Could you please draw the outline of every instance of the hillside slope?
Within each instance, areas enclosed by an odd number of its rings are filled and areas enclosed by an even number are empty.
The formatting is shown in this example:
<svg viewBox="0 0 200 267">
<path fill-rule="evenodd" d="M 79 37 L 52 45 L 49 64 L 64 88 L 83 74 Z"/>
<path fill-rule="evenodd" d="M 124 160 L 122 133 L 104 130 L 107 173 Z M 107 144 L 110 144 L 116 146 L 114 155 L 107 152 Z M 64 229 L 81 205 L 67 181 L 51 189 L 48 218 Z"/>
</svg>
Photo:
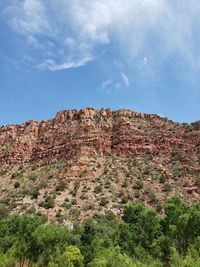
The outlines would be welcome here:
<svg viewBox="0 0 200 267">
<path fill-rule="evenodd" d="M 21 125 L 9 125 L 0 127 L 0 204 L 7 206 L 12 212 L 23 213 L 38 213 L 47 215 L 49 220 L 53 221 L 57 220 L 67 224 L 75 220 L 81 220 L 94 215 L 99 211 L 104 213 L 110 209 L 116 214 L 120 216 L 122 206 L 128 202 L 143 202 L 148 205 L 153 205 L 158 211 L 162 212 L 162 205 L 170 195 L 179 194 L 187 203 L 194 203 L 200 201 L 200 123 L 184 124 L 178 124 L 153 114 L 143 114 L 127 110 L 112 111 L 108 109 L 95 110 L 92 107 L 80 110 L 70 110 L 58 112 L 54 119 L 46 121 L 29 121 Z"/>
</svg>

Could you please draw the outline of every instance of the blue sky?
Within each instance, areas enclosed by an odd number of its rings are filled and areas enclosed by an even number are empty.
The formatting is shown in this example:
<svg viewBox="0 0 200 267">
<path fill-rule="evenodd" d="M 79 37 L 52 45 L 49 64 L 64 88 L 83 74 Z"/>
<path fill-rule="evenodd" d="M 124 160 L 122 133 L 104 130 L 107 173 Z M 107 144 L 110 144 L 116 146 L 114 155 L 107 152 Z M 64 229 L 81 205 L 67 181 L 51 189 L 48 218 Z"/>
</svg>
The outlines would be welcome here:
<svg viewBox="0 0 200 267">
<path fill-rule="evenodd" d="M 140 112 L 155 113 L 173 120 L 181 122 L 192 122 L 200 119 L 200 1 L 194 0 L 73 0 L 0 0 L 0 124 L 20 123 L 30 119 L 36 119 L 40 120 L 54 117 L 56 112 L 65 109 L 78 109 L 89 106 L 97 108 L 106 107 L 113 109 L 130 109 Z"/>
</svg>

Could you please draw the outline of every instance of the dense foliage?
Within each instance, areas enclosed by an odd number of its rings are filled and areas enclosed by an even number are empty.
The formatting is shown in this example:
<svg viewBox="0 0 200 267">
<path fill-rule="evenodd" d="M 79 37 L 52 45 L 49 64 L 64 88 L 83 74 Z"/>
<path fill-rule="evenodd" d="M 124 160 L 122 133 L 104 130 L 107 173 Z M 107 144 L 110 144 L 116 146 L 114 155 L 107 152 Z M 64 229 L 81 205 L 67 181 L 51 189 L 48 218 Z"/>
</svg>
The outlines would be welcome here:
<svg viewBox="0 0 200 267">
<path fill-rule="evenodd" d="M 140 204 L 133 204 L 125 206 L 123 214 L 122 220 L 117 220 L 111 211 L 104 215 L 97 214 L 94 220 L 89 220 L 80 225 L 75 225 L 73 230 L 69 230 L 62 226 L 44 223 L 42 219 L 38 216 L 24 216 L 20 215 L 10 216 L 1 208 L 0 217 L 0 267 L 26 266 L 71 267 L 148 267 L 160 267 L 164 266 L 181 267 L 200 267 L 200 205 L 189 207 L 185 204 L 177 197 L 173 197 L 166 203 L 163 216 L 158 215 L 154 210 L 147 208 Z"/>
</svg>

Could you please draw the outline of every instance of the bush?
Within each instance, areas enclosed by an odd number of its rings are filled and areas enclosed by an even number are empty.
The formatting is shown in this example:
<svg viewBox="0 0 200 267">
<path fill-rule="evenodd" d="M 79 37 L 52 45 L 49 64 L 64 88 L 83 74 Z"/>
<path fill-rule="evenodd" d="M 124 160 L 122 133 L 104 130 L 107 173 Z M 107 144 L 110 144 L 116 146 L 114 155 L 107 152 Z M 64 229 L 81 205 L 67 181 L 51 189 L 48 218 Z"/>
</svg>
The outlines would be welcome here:
<svg viewBox="0 0 200 267">
<path fill-rule="evenodd" d="M 76 196 L 77 193 L 80 186 L 80 184 L 77 180 L 74 184 L 74 186 L 73 191 L 72 189 L 70 193 L 74 196 Z"/>
<path fill-rule="evenodd" d="M 136 181 L 133 187 L 135 188 L 133 189 L 138 189 L 139 190 L 143 188 L 143 182 L 142 181 L 138 179 L 137 181 L 136 179 Z"/>
<path fill-rule="evenodd" d="M 37 175 L 33 173 L 31 174 L 29 174 L 27 178 L 32 181 L 36 181 L 37 177 Z"/>
<path fill-rule="evenodd" d="M 108 204 L 109 200 L 105 197 L 101 197 L 100 201 L 99 205 L 100 203 L 100 206 L 106 206 Z"/>
<path fill-rule="evenodd" d="M 173 189 L 172 188 L 171 184 L 167 183 L 166 182 L 163 186 L 163 191 L 165 192 L 169 192 Z"/>
<path fill-rule="evenodd" d="M 94 209 L 94 205 L 90 204 L 85 204 L 83 208 L 84 211 L 93 210 Z"/>
<path fill-rule="evenodd" d="M 37 199 L 39 195 L 39 189 L 37 188 L 32 188 L 34 189 L 30 190 L 29 195 L 30 195 L 32 199 Z"/>
<path fill-rule="evenodd" d="M 55 204 L 55 200 L 50 196 L 46 196 L 44 201 L 40 203 L 40 206 L 47 208 L 45 209 L 54 208 Z"/>
<path fill-rule="evenodd" d="M 70 215 L 77 218 L 80 216 L 81 212 L 80 210 L 76 208 L 73 208 L 69 210 L 69 215 Z"/>
<path fill-rule="evenodd" d="M 175 180 L 181 176 L 181 173 L 178 162 L 174 163 L 176 164 L 173 164 L 172 168 L 173 176 Z"/>
<path fill-rule="evenodd" d="M 121 201 L 122 204 L 126 204 L 128 201 L 128 197 L 129 196 L 126 195 L 122 196 Z"/>
<path fill-rule="evenodd" d="M 14 187 L 15 189 L 20 187 L 20 183 L 19 182 L 15 182 L 14 185 Z"/>
<path fill-rule="evenodd" d="M 173 150 L 171 153 L 171 157 L 173 161 L 180 161 L 183 157 L 182 152 L 179 150 Z"/>
<path fill-rule="evenodd" d="M 157 203 L 158 200 L 157 199 L 156 193 L 152 190 L 149 190 L 148 194 L 150 203 L 154 204 Z"/>
<path fill-rule="evenodd" d="M 59 191 L 63 192 L 61 191 L 64 191 L 66 188 L 67 183 L 66 182 L 63 178 L 56 187 L 55 189 L 57 192 Z"/>
<path fill-rule="evenodd" d="M 12 179 L 20 177 L 21 174 L 19 172 L 15 172 L 11 174 L 11 177 Z"/>
<path fill-rule="evenodd" d="M 95 185 L 94 191 L 97 195 L 99 193 L 102 192 L 102 186 L 101 185 L 97 185 L 96 187 Z"/>
<path fill-rule="evenodd" d="M 159 182 L 163 184 L 166 182 L 166 176 L 163 174 L 162 174 L 159 179 Z"/>
<path fill-rule="evenodd" d="M 71 201 L 72 206 L 73 205 L 76 205 L 77 203 L 77 201 L 74 197 Z"/>
<path fill-rule="evenodd" d="M 111 221 L 116 219 L 116 215 L 110 210 L 106 212 L 105 217 L 107 220 Z"/>
<path fill-rule="evenodd" d="M 136 188 L 134 195 L 136 199 L 137 197 L 137 199 L 141 197 L 141 194 L 139 190 L 137 189 Z"/>
<path fill-rule="evenodd" d="M 129 187 L 128 186 L 128 182 L 126 178 L 122 184 L 122 187 L 125 188 Z"/>
</svg>

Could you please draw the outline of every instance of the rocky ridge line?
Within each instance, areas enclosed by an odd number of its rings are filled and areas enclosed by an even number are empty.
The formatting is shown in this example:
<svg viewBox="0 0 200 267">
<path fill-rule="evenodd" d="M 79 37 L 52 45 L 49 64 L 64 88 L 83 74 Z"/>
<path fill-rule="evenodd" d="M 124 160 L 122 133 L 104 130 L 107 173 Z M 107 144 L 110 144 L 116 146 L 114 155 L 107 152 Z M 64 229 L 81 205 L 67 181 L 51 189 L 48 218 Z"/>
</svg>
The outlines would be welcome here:
<svg viewBox="0 0 200 267">
<path fill-rule="evenodd" d="M 200 126 L 194 129 L 189 126 L 178 124 L 154 114 L 147 114 L 139 113 L 128 110 L 122 110 L 112 111 L 109 109 L 102 109 L 87 108 L 79 110 L 69 110 L 58 112 L 53 120 L 40 121 L 40 122 L 32 120 L 20 125 L 9 125 L 0 127 L 0 166 L 7 164 L 18 164 L 26 162 L 39 161 L 46 163 L 54 162 L 71 158 L 75 156 L 87 155 L 88 156 L 117 154 L 115 155 L 141 154 L 148 153 L 161 154 L 170 152 L 174 149 L 181 149 L 188 153 L 194 153 L 200 141 Z"/>
</svg>

